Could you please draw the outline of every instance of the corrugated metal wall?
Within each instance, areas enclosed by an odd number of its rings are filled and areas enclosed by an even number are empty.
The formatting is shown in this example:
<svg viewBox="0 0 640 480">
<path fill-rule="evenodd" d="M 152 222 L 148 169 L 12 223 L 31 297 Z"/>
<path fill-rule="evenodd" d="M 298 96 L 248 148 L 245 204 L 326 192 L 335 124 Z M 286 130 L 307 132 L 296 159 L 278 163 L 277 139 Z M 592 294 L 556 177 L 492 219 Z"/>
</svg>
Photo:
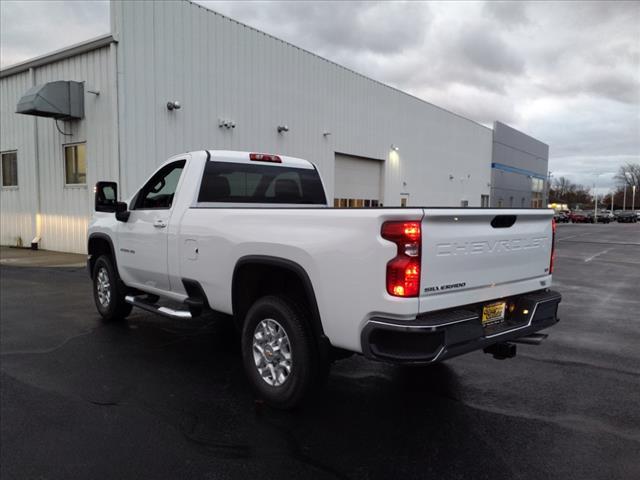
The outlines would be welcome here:
<svg viewBox="0 0 640 480">
<path fill-rule="evenodd" d="M 18 99 L 31 85 L 31 72 L 27 71 L 0 80 L 0 151 L 6 151 L 17 150 L 18 180 L 18 187 L 0 187 L 0 243 L 14 245 L 21 243 L 28 245 L 32 239 L 35 232 L 35 218 L 32 214 L 35 210 L 36 198 L 34 193 L 36 189 L 34 172 L 35 154 L 34 131 L 34 118 L 14 114 L 15 109 Z"/>
<path fill-rule="evenodd" d="M 131 195 L 159 163 L 175 153 L 206 148 L 250 150 L 276 152 L 307 158 L 317 164 L 328 186 L 329 198 L 333 197 L 334 153 L 338 152 L 366 157 L 388 159 L 392 142 L 400 148 L 396 161 L 386 162 L 384 189 L 385 205 L 400 205 L 400 192 L 410 192 L 409 204 L 458 205 L 464 195 L 472 205 L 480 206 L 480 195 L 489 192 L 492 130 L 362 76 L 284 42 L 199 6 L 185 1 L 112 2 L 113 23 L 118 41 L 119 117 L 124 190 Z M 217 127 L 219 118 L 234 121 L 238 127 L 232 130 Z M 165 107 L 169 100 L 181 101 L 182 109 L 170 112 Z M 276 129 L 282 123 L 290 127 L 289 133 L 278 134 Z"/>
<path fill-rule="evenodd" d="M 117 128 L 116 123 L 115 50 L 108 46 L 96 50 L 35 68 L 31 71 L 13 75 L 0 79 L 0 90 L 2 97 L 2 150 L 18 149 L 18 188 L 1 190 L 2 212 L 2 244 L 16 244 L 19 236 L 26 245 L 38 233 L 41 237 L 40 248 L 82 253 L 86 251 L 86 230 L 93 204 L 93 186 L 97 180 L 118 180 Z M 53 119 L 14 114 L 18 100 L 30 86 L 55 80 L 72 80 L 85 82 L 85 118 L 79 121 L 59 122 L 60 129 L 71 136 L 62 135 L 57 129 Z M 86 142 L 87 156 L 87 184 L 82 186 L 65 186 L 64 165 L 64 144 Z M 99 91 L 99 95 L 89 94 L 87 89 Z M 40 213 L 38 214 L 38 190 L 40 197 Z M 39 183 L 36 165 L 37 159 L 39 168 Z"/>
</svg>

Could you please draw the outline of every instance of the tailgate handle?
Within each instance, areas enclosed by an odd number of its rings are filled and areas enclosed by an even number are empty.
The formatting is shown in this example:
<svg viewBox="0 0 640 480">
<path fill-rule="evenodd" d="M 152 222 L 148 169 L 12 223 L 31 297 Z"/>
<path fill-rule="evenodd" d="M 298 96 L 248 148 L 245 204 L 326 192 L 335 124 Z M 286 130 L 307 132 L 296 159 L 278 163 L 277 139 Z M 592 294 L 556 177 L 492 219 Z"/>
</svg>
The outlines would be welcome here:
<svg viewBox="0 0 640 480">
<path fill-rule="evenodd" d="M 516 215 L 496 215 L 492 220 L 490 225 L 494 228 L 509 228 L 515 224 L 517 217 Z"/>
</svg>

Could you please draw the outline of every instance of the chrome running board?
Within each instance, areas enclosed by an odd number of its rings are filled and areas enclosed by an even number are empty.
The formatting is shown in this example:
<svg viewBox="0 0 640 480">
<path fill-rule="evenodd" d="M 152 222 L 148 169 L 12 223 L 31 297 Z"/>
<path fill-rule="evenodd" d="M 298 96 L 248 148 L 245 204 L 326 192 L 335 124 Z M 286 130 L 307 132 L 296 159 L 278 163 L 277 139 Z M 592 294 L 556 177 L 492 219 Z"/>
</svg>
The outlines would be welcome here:
<svg viewBox="0 0 640 480">
<path fill-rule="evenodd" d="M 167 317 L 175 319 L 191 319 L 193 314 L 188 310 L 176 310 L 155 304 L 145 300 L 146 295 L 134 296 L 129 295 L 125 297 L 125 301 L 130 304 L 141 309 Z"/>
</svg>

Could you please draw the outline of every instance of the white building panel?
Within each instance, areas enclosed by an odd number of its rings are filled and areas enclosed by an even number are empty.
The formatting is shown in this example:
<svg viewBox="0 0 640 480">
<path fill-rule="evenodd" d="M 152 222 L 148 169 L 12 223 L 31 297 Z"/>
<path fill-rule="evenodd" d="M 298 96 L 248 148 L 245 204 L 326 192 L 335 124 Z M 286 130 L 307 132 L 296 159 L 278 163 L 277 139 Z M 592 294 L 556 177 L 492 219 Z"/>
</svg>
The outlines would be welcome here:
<svg viewBox="0 0 640 480">
<path fill-rule="evenodd" d="M 0 244 L 5 245 L 29 245 L 35 234 L 35 218 L 32 213 L 36 209 L 35 159 L 36 154 L 34 138 L 35 118 L 15 114 L 15 108 L 20 97 L 32 85 L 31 80 L 32 72 L 26 71 L 0 80 L 0 152 L 17 150 L 17 169 L 18 185 L 14 187 L 0 187 Z"/>
<path fill-rule="evenodd" d="M 86 229 L 93 207 L 93 186 L 97 180 L 119 180 L 116 114 L 115 48 L 108 45 L 94 50 L 33 68 L 29 71 L 4 77 L 0 81 L 2 96 L 2 149 L 18 149 L 18 188 L 2 189 L 2 244 L 16 245 L 19 237 L 26 246 L 34 237 L 40 236 L 40 248 L 81 253 L 86 251 Z M 70 135 L 64 135 L 57 129 L 54 119 L 14 114 L 18 100 L 32 86 L 57 80 L 71 80 L 84 82 L 85 119 L 58 122 L 61 131 Z M 87 157 L 86 185 L 65 186 L 64 155 L 64 144 L 86 143 Z M 88 90 L 97 91 L 100 95 L 90 94 Z"/>
</svg>

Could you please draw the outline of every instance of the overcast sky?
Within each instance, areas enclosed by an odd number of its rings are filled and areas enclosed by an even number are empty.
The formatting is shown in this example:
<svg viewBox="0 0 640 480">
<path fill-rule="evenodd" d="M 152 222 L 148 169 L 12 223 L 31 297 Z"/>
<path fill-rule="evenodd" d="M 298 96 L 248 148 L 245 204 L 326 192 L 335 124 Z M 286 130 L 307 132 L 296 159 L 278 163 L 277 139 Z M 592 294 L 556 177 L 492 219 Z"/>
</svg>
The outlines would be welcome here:
<svg viewBox="0 0 640 480">
<path fill-rule="evenodd" d="M 591 186 L 598 173 L 601 187 L 610 187 L 619 165 L 628 161 L 640 162 L 640 2 L 457 2 L 291 2 L 226 2 L 197 0 L 201 4 L 383 82 L 489 126 L 497 119 L 550 144 L 550 169 L 555 177 L 566 176 L 576 182 Z M 109 31 L 109 7 L 107 1 L 0 1 L 0 60 L 3 67 Z"/>
</svg>

